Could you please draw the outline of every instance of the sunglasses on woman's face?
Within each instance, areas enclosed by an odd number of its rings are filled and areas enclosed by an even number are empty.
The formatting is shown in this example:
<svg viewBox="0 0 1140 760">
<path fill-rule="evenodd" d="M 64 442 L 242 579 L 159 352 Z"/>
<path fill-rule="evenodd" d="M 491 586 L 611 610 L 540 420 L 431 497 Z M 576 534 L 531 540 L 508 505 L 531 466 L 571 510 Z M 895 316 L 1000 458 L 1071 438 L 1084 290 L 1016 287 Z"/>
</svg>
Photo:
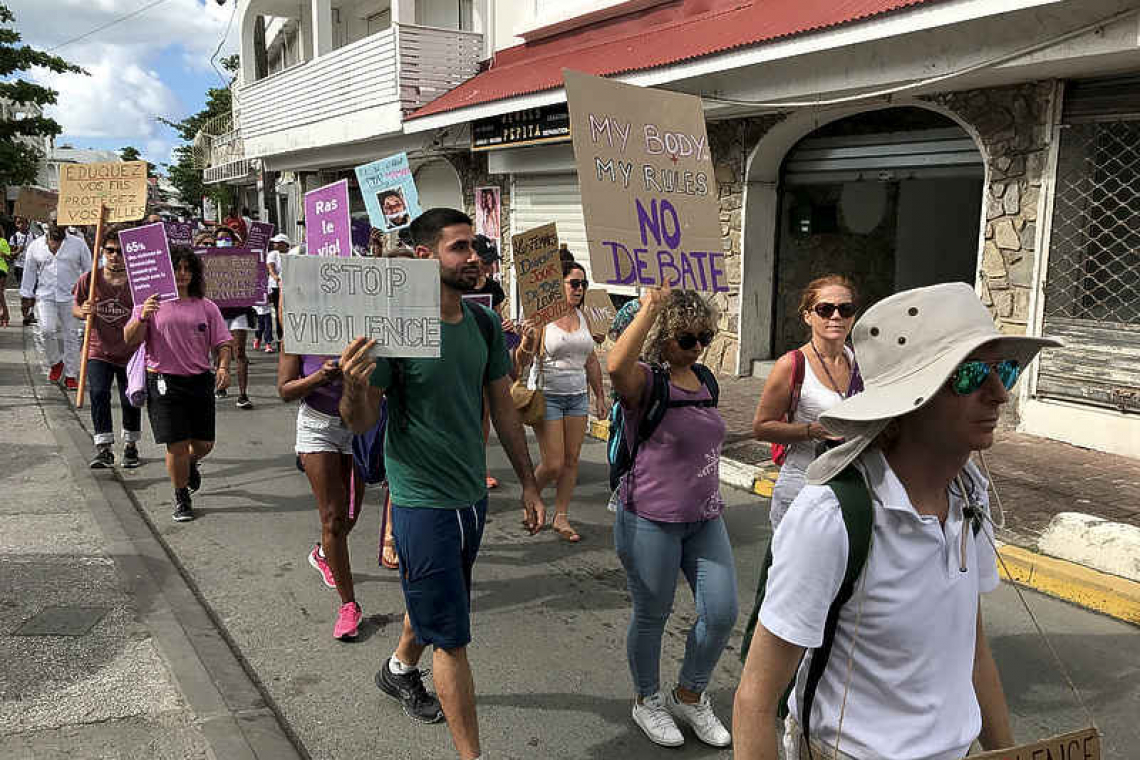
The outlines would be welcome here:
<svg viewBox="0 0 1140 760">
<path fill-rule="evenodd" d="M 678 345 L 682 350 L 690 350 L 696 346 L 698 342 L 704 347 L 708 346 L 714 337 L 715 333 L 711 331 L 705 331 L 698 334 L 688 333 L 679 334 L 675 338 Z"/>
<path fill-rule="evenodd" d="M 572 279 L 565 281 L 571 289 L 576 289 L 580 288 L 584 289 L 588 287 L 589 282 L 588 279 Z"/>
<path fill-rule="evenodd" d="M 812 309 L 818 316 L 824 319 L 829 319 L 837 310 L 841 319 L 848 319 L 855 315 L 856 309 L 854 303 L 849 302 L 837 304 L 826 302 L 819 302 L 814 305 Z"/>
<path fill-rule="evenodd" d="M 1018 360 L 1003 360 L 998 362 L 990 363 L 975 360 L 965 362 L 958 366 L 948 380 L 952 390 L 956 395 L 963 396 L 971 395 L 980 389 L 987 379 L 992 371 L 996 371 L 998 379 L 1007 391 L 1013 387 L 1020 375 L 1021 368 Z"/>
<path fill-rule="evenodd" d="M 121 250 L 119 246 L 111 245 L 105 245 L 102 249 L 108 253 L 121 253 Z"/>
</svg>

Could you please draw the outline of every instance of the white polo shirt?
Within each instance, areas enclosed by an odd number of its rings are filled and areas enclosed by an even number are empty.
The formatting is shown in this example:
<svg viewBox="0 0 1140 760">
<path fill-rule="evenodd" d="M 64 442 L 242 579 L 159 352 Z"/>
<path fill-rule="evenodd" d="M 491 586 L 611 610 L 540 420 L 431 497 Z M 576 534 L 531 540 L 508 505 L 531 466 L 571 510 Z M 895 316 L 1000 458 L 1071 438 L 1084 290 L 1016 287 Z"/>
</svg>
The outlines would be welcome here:
<svg viewBox="0 0 1140 760">
<path fill-rule="evenodd" d="M 811 717 L 811 738 L 833 749 L 853 644 L 854 660 L 839 750 L 861 760 L 960 760 L 981 730 L 981 717 L 972 681 L 979 594 L 991 592 L 999 584 L 990 523 L 976 537 L 961 513 L 965 502 L 952 487 L 949 514 L 944 527 L 935 516 L 919 516 L 881 451 L 873 447 L 855 461 L 870 487 L 873 506 L 873 532 L 868 560 L 851 600 L 843 607 L 827 667 L 817 689 Z M 843 580 L 848 553 L 847 536 L 837 498 L 829 487 L 808 485 L 793 502 L 774 535 L 772 564 L 759 620 L 767 630 L 783 640 L 810 649 L 820 646 L 828 609 Z M 967 467 L 977 503 L 988 512 L 987 482 L 972 463 Z M 809 656 L 800 667 L 789 709 L 798 720 Z M 966 572 L 959 571 L 962 530 L 967 531 Z M 855 640 L 860 601 L 863 613 Z"/>
</svg>

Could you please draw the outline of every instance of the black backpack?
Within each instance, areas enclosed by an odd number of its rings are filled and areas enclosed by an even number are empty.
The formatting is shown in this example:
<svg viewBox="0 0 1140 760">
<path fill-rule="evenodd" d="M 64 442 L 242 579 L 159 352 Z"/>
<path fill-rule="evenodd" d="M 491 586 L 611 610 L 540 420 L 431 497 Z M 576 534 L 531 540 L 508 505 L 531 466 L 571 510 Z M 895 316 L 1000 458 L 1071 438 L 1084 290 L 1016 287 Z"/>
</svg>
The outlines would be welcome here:
<svg viewBox="0 0 1140 760">
<path fill-rule="evenodd" d="M 709 390 L 711 398 L 707 400 L 671 400 L 669 394 L 669 372 L 663 367 L 652 364 L 650 397 L 644 416 L 639 424 L 636 439 L 630 442 L 627 438 L 619 400 L 614 402 L 609 415 L 610 436 L 607 449 L 610 489 L 616 490 L 621 480 L 632 468 L 641 444 L 650 438 L 661 423 L 668 409 L 688 406 L 717 407 L 719 398 L 719 385 L 712 371 L 704 365 L 698 363 L 693 365 L 693 369 L 701 383 Z"/>
</svg>

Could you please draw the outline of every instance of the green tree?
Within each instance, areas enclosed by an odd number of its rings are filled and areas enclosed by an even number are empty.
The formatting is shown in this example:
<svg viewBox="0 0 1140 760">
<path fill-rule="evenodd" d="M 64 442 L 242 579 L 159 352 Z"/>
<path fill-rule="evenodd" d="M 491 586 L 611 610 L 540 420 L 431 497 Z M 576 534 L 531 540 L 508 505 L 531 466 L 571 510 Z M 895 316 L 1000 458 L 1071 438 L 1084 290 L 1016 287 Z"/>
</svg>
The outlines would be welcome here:
<svg viewBox="0 0 1140 760">
<path fill-rule="evenodd" d="M 0 81 L 0 96 L 14 104 L 27 104 L 41 107 L 57 103 L 58 92 L 13 76 L 36 66 L 57 73 L 87 74 L 83 69 L 61 58 L 19 43 L 22 39 L 21 35 L 8 25 L 14 24 L 14 15 L 5 4 L 0 3 Z M 30 184 L 35 181 L 42 156 L 39 150 L 26 142 L 26 138 L 55 137 L 63 130 L 53 119 L 40 115 L 20 118 L 0 118 L 0 186 Z"/>
<path fill-rule="evenodd" d="M 123 162 L 144 160 L 139 150 L 133 146 L 126 146 L 119 151 L 120 158 Z M 147 165 L 147 176 L 151 177 L 155 176 L 154 165 L 148 162 Z"/>
<path fill-rule="evenodd" d="M 174 122 L 159 117 L 159 121 L 174 129 L 185 143 L 173 149 L 175 162 L 167 167 L 169 180 L 177 189 L 183 202 L 196 207 L 200 206 L 202 197 L 207 196 L 219 204 L 219 208 L 228 208 L 232 200 L 232 194 L 228 186 L 221 184 L 205 185 L 202 180 L 201 162 L 195 158 L 194 140 L 200 130 L 211 120 L 231 114 L 232 100 L 230 87 L 207 89 L 205 108 L 181 121 Z M 238 55 L 234 55 L 221 59 L 222 67 L 231 74 L 231 86 L 239 64 Z"/>
</svg>

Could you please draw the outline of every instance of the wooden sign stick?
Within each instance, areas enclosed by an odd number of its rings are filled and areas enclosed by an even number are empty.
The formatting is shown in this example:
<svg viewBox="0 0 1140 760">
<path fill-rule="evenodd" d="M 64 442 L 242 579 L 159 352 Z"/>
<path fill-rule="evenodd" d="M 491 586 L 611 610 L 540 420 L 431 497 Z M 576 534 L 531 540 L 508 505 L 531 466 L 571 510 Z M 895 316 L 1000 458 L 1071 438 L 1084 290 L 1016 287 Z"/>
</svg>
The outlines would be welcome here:
<svg viewBox="0 0 1140 760">
<path fill-rule="evenodd" d="M 89 293 L 87 303 L 91 306 L 91 310 L 85 322 L 84 335 L 81 354 L 81 361 L 76 402 L 76 409 L 83 408 L 88 364 L 88 357 L 91 332 L 94 324 L 100 256 L 102 252 L 105 220 L 107 213 L 107 207 L 100 203 L 100 211 L 97 225 L 91 273 L 90 272 Z"/>
</svg>

